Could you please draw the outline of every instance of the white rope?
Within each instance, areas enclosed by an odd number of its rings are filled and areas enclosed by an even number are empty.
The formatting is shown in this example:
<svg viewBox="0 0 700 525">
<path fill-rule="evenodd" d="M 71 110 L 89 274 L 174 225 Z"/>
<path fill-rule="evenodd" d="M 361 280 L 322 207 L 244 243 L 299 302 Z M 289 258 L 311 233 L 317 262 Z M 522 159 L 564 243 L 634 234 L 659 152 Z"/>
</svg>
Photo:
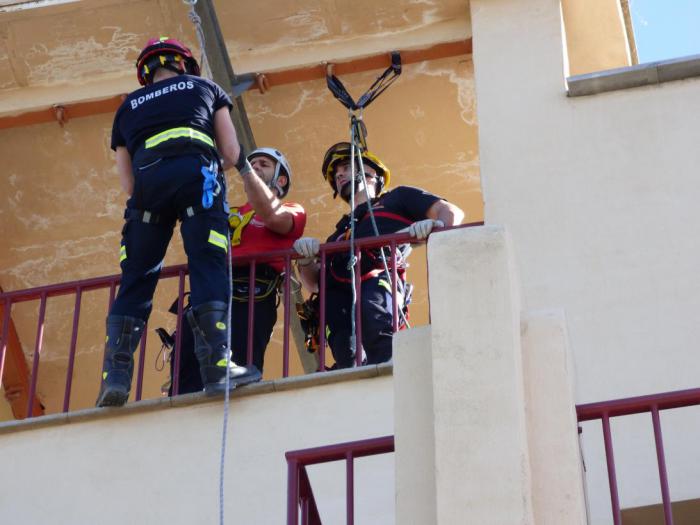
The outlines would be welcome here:
<svg viewBox="0 0 700 525">
<path fill-rule="evenodd" d="M 225 495 L 224 491 L 225 479 L 225 463 L 230 397 L 230 374 L 227 366 L 226 377 L 226 383 L 224 399 L 224 411 L 221 446 L 219 476 L 219 521 L 220 525 L 224 525 L 224 509 Z M 189 17 L 195 28 L 195 31 L 201 51 L 200 66 L 201 75 L 211 79 L 211 71 L 206 53 L 205 40 L 204 34 L 201 23 L 201 17 L 196 13 L 195 8 L 197 0 L 182 0 L 185 4 L 190 6 Z M 227 269 L 229 288 L 227 318 L 227 340 L 228 358 L 231 362 L 231 350 L 230 346 L 231 336 L 231 324 L 233 284 L 231 250 L 231 245 L 229 241 L 228 245 L 227 254 L 228 263 Z"/>
<path fill-rule="evenodd" d="M 361 183 L 364 188 L 365 195 L 374 235 L 378 236 L 380 235 L 372 207 L 372 199 L 369 193 L 364 166 L 362 159 L 362 153 L 358 143 L 355 147 L 355 152 L 353 156 L 356 154 L 360 170 Z M 383 268 L 388 278 L 392 281 L 384 249 L 384 246 L 379 248 L 380 252 L 380 257 L 383 264 Z M 405 304 L 401 304 L 397 309 L 400 317 L 407 328 L 411 327 L 403 311 Z M 352 146 L 356 141 L 359 142 L 353 129 L 351 133 Z M 402 293 L 404 298 L 401 302 L 405 301 L 406 290 L 404 289 Z M 362 111 L 360 111 L 358 120 L 362 120 Z M 392 301 L 398 300 L 398 293 L 395 299 L 392 294 Z M 408 229 L 405 229 L 395 233 L 399 233 Z M 354 175 L 353 182 L 354 184 Z"/>
<path fill-rule="evenodd" d="M 190 10 L 188 14 L 190 20 L 193 24 L 195 28 L 195 32 L 197 37 L 201 53 L 200 62 L 201 75 L 211 79 L 212 77 L 211 71 L 206 53 L 204 32 L 203 31 L 201 23 L 201 17 L 195 12 L 195 6 L 198 0 L 183 0 L 183 3 L 190 6 Z"/>
<path fill-rule="evenodd" d="M 219 521 L 220 525 L 224 525 L 224 503 L 225 499 L 224 490 L 225 468 L 225 459 L 229 410 L 229 400 L 230 374 L 228 369 L 229 364 L 226 373 L 226 384 L 224 402 L 224 411 L 222 435 L 220 462 L 219 491 Z M 230 345 L 231 337 L 232 291 L 233 293 L 231 246 L 229 241 L 227 253 L 228 264 L 227 264 L 229 287 L 227 325 L 227 344 L 229 357 L 229 361 L 232 359 Z"/>
<path fill-rule="evenodd" d="M 355 254 L 355 224 L 356 220 L 355 215 L 355 155 L 356 148 L 355 137 L 355 132 L 351 123 L 351 151 L 350 168 L 351 178 L 350 183 L 351 187 L 350 192 L 350 235 L 349 258 L 347 268 L 351 273 L 350 277 L 352 290 L 351 323 L 351 332 L 349 340 L 350 350 L 354 361 L 353 366 L 356 366 L 358 356 L 357 353 L 358 348 L 356 334 L 356 311 L 357 297 L 355 267 L 357 263 L 357 258 Z"/>
</svg>

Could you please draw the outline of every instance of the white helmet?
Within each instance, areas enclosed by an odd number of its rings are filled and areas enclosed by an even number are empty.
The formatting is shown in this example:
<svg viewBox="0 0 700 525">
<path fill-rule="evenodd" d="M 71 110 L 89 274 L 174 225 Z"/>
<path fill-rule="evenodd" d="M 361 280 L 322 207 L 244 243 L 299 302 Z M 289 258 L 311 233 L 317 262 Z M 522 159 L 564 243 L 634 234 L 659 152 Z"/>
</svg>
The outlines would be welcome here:
<svg viewBox="0 0 700 525">
<path fill-rule="evenodd" d="M 284 198 L 288 192 L 291 182 L 291 170 L 288 162 L 286 158 L 278 149 L 264 147 L 255 149 L 247 155 L 247 159 L 249 162 L 254 158 L 260 156 L 264 156 L 272 159 L 276 161 L 275 171 L 273 177 L 268 185 L 273 190 L 277 190 L 278 196 L 280 198 Z M 284 186 L 280 186 L 278 182 L 280 170 L 284 170 L 287 181 Z"/>
</svg>

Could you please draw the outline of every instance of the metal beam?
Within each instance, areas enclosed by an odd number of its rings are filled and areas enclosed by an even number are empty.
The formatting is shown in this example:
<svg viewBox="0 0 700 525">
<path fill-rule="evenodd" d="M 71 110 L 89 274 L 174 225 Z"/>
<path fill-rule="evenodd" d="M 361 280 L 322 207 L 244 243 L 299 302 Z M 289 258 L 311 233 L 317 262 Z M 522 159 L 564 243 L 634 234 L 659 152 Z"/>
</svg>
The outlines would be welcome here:
<svg viewBox="0 0 700 525">
<path fill-rule="evenodd" d="M 231 112 L 231 118 L 236 130 L 239 141 L 243 144 L 245 151 L 252 151 L 256 146 L 254 136 L 248 120 L 244 104 L 241 96 L 235 97 L 233 91 L 233 87 L 236 82 L 236 76 L 234 72 L 218 21 L 212 0 L 197 0 L 194 9 L 201 19 L 201 25 L 204 35 L 206 56 L 211 72 L 213 81 L 220 85 L 232 98 L 234 106 Z"/>
</svg>

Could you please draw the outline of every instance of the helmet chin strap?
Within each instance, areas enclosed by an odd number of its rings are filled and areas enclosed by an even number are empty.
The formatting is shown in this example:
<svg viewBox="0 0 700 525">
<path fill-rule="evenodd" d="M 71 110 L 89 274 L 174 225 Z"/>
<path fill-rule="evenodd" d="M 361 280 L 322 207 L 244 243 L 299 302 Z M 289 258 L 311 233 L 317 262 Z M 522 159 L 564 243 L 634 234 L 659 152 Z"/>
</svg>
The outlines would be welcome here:
<svg viewBox="0 0 700 525">
<path fill-rule="evenodd" d="M 353 191 L 355 195 L 360 191 L 361 187 L 361 174 L 357 173 L 354 178 L 354 186 Z M 343 200 L 349 203 L 350 201 L 350 195 L 345 196 L 343 190 L 353 182 L 349 181 L 341 187 L 340 190 L 336 190 L 336 193 L 340 195 Z M 378 191 L 377 192 L 378 184 L 379 179 L 375 179 L 375 194 L 373 198 L 377 197 Z M 369 180 L 373 178 L 365 178 Z"/>
<path fill-rule="evenodd" d="M 274 191 L 276 190 L 278 198 L 283 194 L 283 190 L 278 184 L 279 174 L 280 176 L 281 163 L 277 160 L 274 174 L 268 185 L 269 188 Z"/>
</svg>

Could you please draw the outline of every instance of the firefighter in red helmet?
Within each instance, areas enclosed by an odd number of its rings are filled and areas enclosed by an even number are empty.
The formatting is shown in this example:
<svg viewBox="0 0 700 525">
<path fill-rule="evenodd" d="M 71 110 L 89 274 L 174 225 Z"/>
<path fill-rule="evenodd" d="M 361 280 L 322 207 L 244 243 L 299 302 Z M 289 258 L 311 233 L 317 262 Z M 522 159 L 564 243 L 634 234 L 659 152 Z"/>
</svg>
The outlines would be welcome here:
<svg viewBox="0 0 700 525">
<path fill-rule="evenodd" d="M 226 186 L 223 170 L 235 166 L 242 171 L 247 165 L 229 115 L 233 103 L 221 86 L 199 76 L 199 65 L 189 49 L 178 40 L 163 37 L 149 40 L 137 59 L 137 79 L 143 87 L 129 94 L 115 114 L 111 139 L 122 187 L 128 196 L 119 255 L 122 277 L 118 293 L 107 318 L 107 338 L 98 406 L 121 406 L 128 400 L 134 365 L 133 355 L 152 307 L 152 300 L 167 247 L 178 219 L 189 266 L 192 310 L 187 317 L 195 336 L 195 349 L 205 390 L 215 392 L 223 390 L 228 375 L 232 386 L 258 381 L 262 376 L 255 368 L 238 366 L 231 361 L 227 342 L 228 322 L 228 294 L 227 259 L 229 244 Z"/>
</svg>

